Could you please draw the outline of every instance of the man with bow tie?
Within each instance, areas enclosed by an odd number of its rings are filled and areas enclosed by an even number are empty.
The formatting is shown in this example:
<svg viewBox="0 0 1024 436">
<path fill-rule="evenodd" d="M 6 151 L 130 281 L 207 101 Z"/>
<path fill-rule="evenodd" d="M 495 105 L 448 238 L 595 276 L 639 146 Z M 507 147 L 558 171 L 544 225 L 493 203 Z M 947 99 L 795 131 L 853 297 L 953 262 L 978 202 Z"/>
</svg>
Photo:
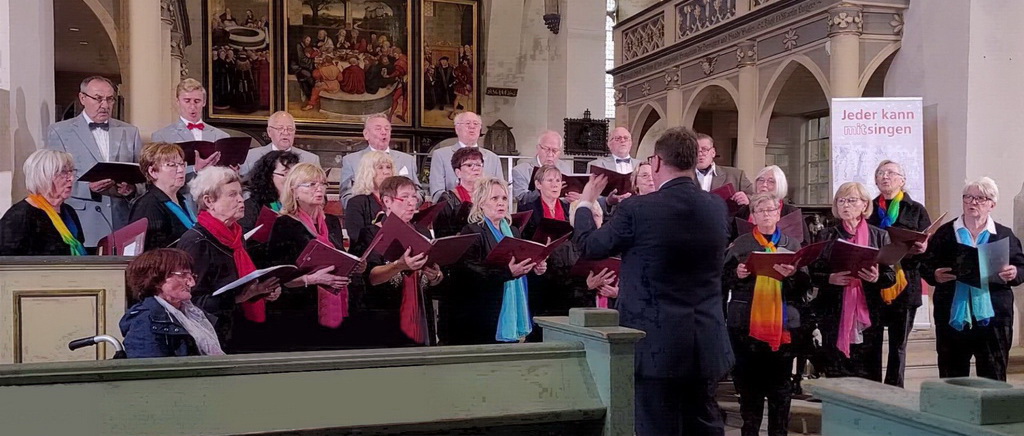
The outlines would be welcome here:
<svg viewBox="0 0 1024 436">
<path fill-rule="evenodd" d="M 138 162 L 142 147 L 142 143 L 138 128 L 111 117 L 116 100 L 115 87 L 109 79 L 99 76 L 92 76 L 83 80 L 80 85 L 79 99 L 84 108 L 80 116 L 50 125 L 48 129 L 47 148 L 69 153 L 73 156 L 78 178 L 98 162 Z M 78 213 L 86 240 L 84 245 L 89 248 L 95 247 L 99 239 L 126 224 L 129 214 L 129 200 L 136 195 L 136 186 L 108 179 L 96 182 L 76 182 L 71 197 L 67 201 Z"/>
<path fill-rule="evenodd" d="M 612 131 L 607 143 L 610 154 L 608 156 L 596 159 L 588 163 L 588 173 L 593 166 L 615 171 L 622 174 L 630 174 L 637 168 L 639 161 L 630 155 L 633 146 L 631 135 L 625 127 L 616 127 Z M 633 193 L 623 193 L 613 193 L 607 197 L 600 197 L 600 204 L 604 211 L 606 217 L 610 216 L 614 211 L 610 208 L 626 198 L 630 197 Z"/>
<path fill-rule="evenodd" d="M 220 139 L 230 137 L 227 133 L 211 125 L 205 123 L 202 119 L 202 113 L 207 101 L 207 92 L 200 82 L 191 78 L 186 78 L 179 83 L 176 89 L 176 98 L 179 120 L 153 133 L 152 138 L 153 142 L 179 143 L 193 141 L 207 141 L 214 142 Z M 194 171 L 188 171 L 191 173 L 199 171 L 209 165 L 216 165 L 220 157 L 220 152 L 216 152 L 205 159 L 200 158 L 196 151 Z"/>
</svg>

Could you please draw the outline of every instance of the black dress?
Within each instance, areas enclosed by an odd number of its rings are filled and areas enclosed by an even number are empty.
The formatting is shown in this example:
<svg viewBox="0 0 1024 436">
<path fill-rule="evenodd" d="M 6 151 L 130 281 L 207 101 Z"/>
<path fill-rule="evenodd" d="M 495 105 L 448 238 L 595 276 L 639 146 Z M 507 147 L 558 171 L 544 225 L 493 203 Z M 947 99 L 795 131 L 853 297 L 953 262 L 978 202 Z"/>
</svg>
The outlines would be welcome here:
<svg viewBox="0 0 1024 436">
<path fill-rule="evenodd" d="M 29 204 L 25 199 L 11 206 L 0 220 L 0 256 L 67 256 L 71 255 L 70 247 L 64 243 L 61 236 L 45 212 Z M 63 202 L 59 213 L 68 229 L 79 241 L 84 242 L 81 223 L 73 207 Z"/>
<path fill-rule="evenodd" d="M 258 205 L 255 199 L 250 198 L 245 200 L 244 206 L 245 208 L 244 216 L 238 222 L 241 227 L 243 232 L 249 232 L 256 226 L 258 219 L 263 207 L 271 208 L 267 205 Z M 267 243 L 261 243 L 251 238 L 245 241 L 246 250 L 249 254 L 257 268 L 266 268 L 271 266 L 267 253 Z"/>
<path fill-rule="evenodd" d="M 312 285 L 304 287 L 292 288 L 282 287 L 282 293 L 278 300 L 267 304 L 267 326 L 269 330 L 266 340 L 268 351 L 293 351 L 337 348 L 343 345 L 343 338 L 346 334 L 348 320 L 343 321 L 339 330 L 321 326 L 318 322 L 318 286 Z M 267 247 L 267 259 L 270 265 L 294 265 L 307 244 L 316 237 L 298 219 L 284 214 L 275 221 Z M 329 215 L 325 218 L 330 240 L 336 249 L 343 250 L 343 243 L 340 219 Z M 350 299 L 353 290 L 361 284 L 354 281 L 349 287 Z"/>
<path fill-rule="evenodd" d="M 350 198 L 344 211 L 345 229 L 347 231 L 350 244 L 360 240 L 360 235 L 362 231 L 372 225 L 378 214 L 382 212 L 382 205 L 378 202 L 373 194 L 363 194 L 354 196 Z"/>
<path fill-rule="evenodd" d="M 147 187 L 147 192 L 133 201 L 130 209 L 129 222 L 133 222 L 146 217 L 148 222 L 144 251 L 148 251 L 172 246 L 189 228 L 175 215 L 167 204 L 171 201 L 169 195 L 150 183 Z M 179 190 L 177 197 L 177 202 L 184 213 L 194 220 L 187 210 L 184 197 Z"/>
<path fill-rule="evenodd" d="M 433 226 L 434 234 L 438 238 L 456 235 L 464 228 L 467 223 L 467 216 L 459 213 L 463 206 L 463 202 L 453 191 L 449 190 L 442 193 L 437 202 L 447 204 L 438 214 Z"/>
<path fill-rule="evenodd" d="M 570 271 L 581 255 L 570 239 L 555 249 L 547 260 L 547 269 L 544 275 L 529 275 L 529 302 L 532 316 L 567 316 L 571 307 L 596 307 L 596 292 L 587 290 L 586 277 L 571 276 Z M 544 216 L 542 200 L 539 196 L 531 202 L 520 204 L 519 211 L 532 210 L 530 218 L 523 231 L 523 237 L 529 240 L 533 237 Z M 569 217 L 569 203 L 563 200 L 558 200 L 565 217 Z M 534 332 L 529 339 L 533 341 L 541 341 L 540 328 L 535 327 Z"/>
</svg>

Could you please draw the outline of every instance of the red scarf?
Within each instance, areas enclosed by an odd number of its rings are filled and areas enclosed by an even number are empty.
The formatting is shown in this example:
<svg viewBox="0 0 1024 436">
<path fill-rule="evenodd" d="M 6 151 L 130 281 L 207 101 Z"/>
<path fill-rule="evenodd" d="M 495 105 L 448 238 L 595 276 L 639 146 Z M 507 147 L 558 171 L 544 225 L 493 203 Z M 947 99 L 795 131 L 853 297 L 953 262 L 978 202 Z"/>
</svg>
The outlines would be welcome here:
<svg viewBox="0 0 1024 436">
<path fill-rule="evenodd" d="M 318 323 L 329 328 L 337 328 L 348 315 L 348 291 L 346 286 L 336 291 L 318 285 L 317 293 L 318 309 Z M 332 247 L 334 246 L 329 239 L 325 216 L 322 210 L 318 210 L 313 217 L 299 209 L 296 216 L 316 239 Z"/>
<path fill-rule="evenodd" d="M 553 210 L 550 210 L 542 198 L 541 201 L 543 212 L 543 218 L 555 219 L 557 220 L 566 221 L 565 211 L 563 209 L 559 200 L 556 199 L 555 201 Z"/>
<path fill-rule="evenodd" d="M 456 195 L 460 201 L 465 202 L 472 202 L 472 198 L 470 192 L 460 184 L 458 184 L 455 190 Z"/>
<path fill-rule="evenodd" d="M 197 223 L 207 230 L 218 242 L 232 250 L 233 259 L 238 277 L 242 277 L 256 270 L 255 266 L 247 252 L 245 252 L 242 228 L 237 222 L 229 226 L 213 216 L 207 211 L 201 211 L 197 219 Z M 242 303 L 243 314 L 246 319 L 253 322 L 262 323 L 266 321 L 265 299 L 260 298 L 255 301 L 247 301 Z"/>
<path fill-rule="evenodd" d="M 403 333 L 418 344 L 425 344 L 426 334 L 425 326 L 426 322 L 422 305 L 420 303 L 418 284 L 420 275 L 420 271 L 412 271 L 410 274 L 403 277 L 402 290 L 402 300 L 400 308 L 400 326 Z"/>
</svg>

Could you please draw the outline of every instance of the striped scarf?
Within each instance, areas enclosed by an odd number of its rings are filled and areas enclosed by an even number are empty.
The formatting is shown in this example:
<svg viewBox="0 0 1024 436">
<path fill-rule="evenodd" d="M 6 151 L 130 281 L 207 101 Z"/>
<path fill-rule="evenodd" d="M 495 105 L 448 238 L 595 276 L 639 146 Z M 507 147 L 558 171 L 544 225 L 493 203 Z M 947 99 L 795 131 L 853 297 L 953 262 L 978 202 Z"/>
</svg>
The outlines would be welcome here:
<svg viewBox="0 0 1024 436">
<path fill-rule="evenodd" d="M 756 339 L 767 343 L 773 351 L 778 351 L 781 344 L 791 343 L 790 333 L 783 328 L 785 320 L 785 308 L 782 298 L 782 282 L 773 278 L 765 276 L 757 276 L 754 288 L 749 321 L 750 325 L 749 332 L 750 336 Z M 778 243 L 781 237 L 781 230 L 777 228 L 769 242 L 756 227 L 753 231 L 753 238 L 768 252 L 776 252 Z"/>
<path fill-rule="evenodd" d="M 69 246 L 71 256 L 85 256 L 85 250 L 83 244 L 74 235 L 60 215 L 56 211 L 53 207 L 42 195 L 36 194 L 31 194 L 25 199 L 29 204 L 36 208 L 44 211 L 60 235 L 63 242 Z M 70 225 L 74 226 L 73 220 Z"/>
<path fill-rule="evenodd" d="M 895 223 L 900 211 L 900 205 L 905 193 L 901 190 L 892 200 L 888 205 L 884 197 L 879 195 L 878 202 L 878 206 L 880 218 L 879 227 L 883 230 L 891 226 Z M 894 265 L 896 275 L 896 282 L 893 286 L 886 288 L 881 291 L 881 295 L 883 300 L 886 304 L 890 304 L 904 291 L 908 284 L 906 275 L 900 263 Z"/>
</svg>

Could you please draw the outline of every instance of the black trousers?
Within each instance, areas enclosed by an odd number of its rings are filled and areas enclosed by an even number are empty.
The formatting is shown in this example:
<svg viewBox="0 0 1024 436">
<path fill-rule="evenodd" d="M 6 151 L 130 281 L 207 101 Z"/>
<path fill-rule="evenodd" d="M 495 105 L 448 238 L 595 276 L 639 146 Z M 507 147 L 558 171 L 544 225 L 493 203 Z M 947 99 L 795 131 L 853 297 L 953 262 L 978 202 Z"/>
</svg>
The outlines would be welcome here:
<svg viewBox="0 0 1024 436">
<path fill-rule="evenodd" d="M 882 383 L 882 372 L 881 357 L 883 341 L 883 327 L 878 322 L 863 331 L 863 342 L 859 344 L 850 344 L 850 357 L 845 356 L 836 346 L 837 331 L 822 331 L 823 339 L 822 347 L 826 349 L 826 353 L 828 360 L 825 370 L 825 375 L 830 378 L 841 377 L 858 377 Z"/>
<path fill-rule="evenodd" d="M 914 324 L 917 308 L 899 305 L 884 307 L 881 312 L 881 320 L 884 327 L 888 329 L 888 360 L 885 373 L 884 383 L 900 387 L 904 387 L 904 375 L 906 364 L 906 348 L 908 339 Z"/>
<path fill-rule="evenodd" d="M 782 345 L 778 351 L 772 351 L 768 344 L 752 338 L 743 330 L 730 330 L 730 336 L 736 361 L 733 370 L 733 382 L 740 396 L 739 404 L 743 421 L 741 433 L 744 436 L 758 436 L 763 416 L 765 399 L 768 403 L 768 436 L 786 436 L 789 423 L 791 399 L 791 372 L 794 356 L 789 344 Z"/>
<path fill-rule="evenodd" d="M 724 435 L 724 424 L 715 397 L 718 380 L 694 378 L 652 378 L 635 375 L 635 436 L 711 435 L 716 436 Z"/>
<path fill-rule="evenodd" d="M 1005 381 L 1013 332 L 1012 333 L 1012 319 L 1004 326 L 981 326 L 975 325 L 971 328 L 960 331 L 955 330 L 946 322 L 936 323 L 936 344 L 938 359 L 939 376 L 943 378 L 954 377 L 966 377 L 970 375 L 970 362 L 972 355 L 975 359 L 977 376 L 996 380 Z"/>
</svg>

